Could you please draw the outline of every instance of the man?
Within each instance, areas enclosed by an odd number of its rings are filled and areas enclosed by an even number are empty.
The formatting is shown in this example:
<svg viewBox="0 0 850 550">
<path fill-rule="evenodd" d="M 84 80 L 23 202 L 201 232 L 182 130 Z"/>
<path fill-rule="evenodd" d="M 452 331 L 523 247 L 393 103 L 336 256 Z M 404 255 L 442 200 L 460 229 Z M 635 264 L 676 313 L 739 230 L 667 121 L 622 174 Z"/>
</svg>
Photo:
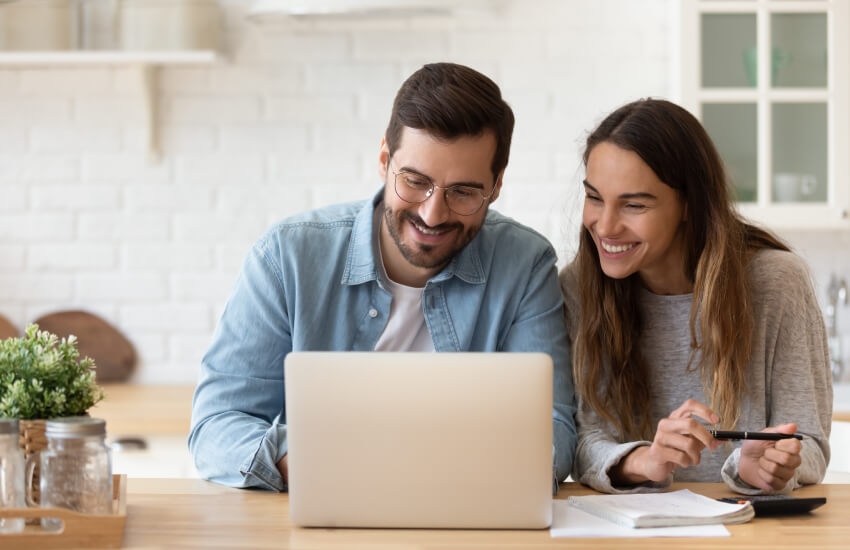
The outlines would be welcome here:
<svg viewBox="0 0 850 550">
<path fill-rule="evenodd" d="M 284 357 L 292 350 L 423 351 L 536 351 L 549 353 L 554 362 L 554 480 L 563 480 L 570 472 L 576 444 L 575 411 L 561 296 L 552 246 L 541 235 L 488 208 L 499 197 L 515 119 L 495 83 L 480 73 L 460 65 L 441 63 L 424 66 L 409 78 L 398 92 L 379 154 L 378 174 L 385 185 L 371 200 L 323 208 L 286 219 L 269 229 L 248 254 L 203 362 L 200 382 L 195 394 L 189 445 L 201 476 L 231 486 L 287 490 L 287 447 L 283 376 Z"/>
</svg>

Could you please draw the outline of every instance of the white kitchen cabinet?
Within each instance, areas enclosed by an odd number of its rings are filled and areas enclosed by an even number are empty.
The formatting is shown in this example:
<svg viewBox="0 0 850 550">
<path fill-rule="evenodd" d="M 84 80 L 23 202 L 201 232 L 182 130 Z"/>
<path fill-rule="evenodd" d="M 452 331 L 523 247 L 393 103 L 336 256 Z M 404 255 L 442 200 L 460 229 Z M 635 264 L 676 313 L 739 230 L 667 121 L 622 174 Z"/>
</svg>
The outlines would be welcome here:
<svg viewBox="0 0 850 550">
<path fill-rule="evenodd" d="M 850 3 L 845 0 L 685 0 L 681 5 L 681 92 L 683 105 L 700 118 L 722 155 L 742 214 L 774 228 L 850 228 L 850 36 Z"/>
<path fill-rule="evenodd" d="M 850 483 L 850 384 L 846 383 L 833 385 L 833 421 L 831 426 L 830 441 L 831 456 L 824 483 Z"/>
<path fill-rule="evenodd" d="M 830 440 L 830 446 L 831 456 L 824 482 L 827 483 L 850 483 L 850 422 L 842 421 L 832 421 Z"/>
</svg>

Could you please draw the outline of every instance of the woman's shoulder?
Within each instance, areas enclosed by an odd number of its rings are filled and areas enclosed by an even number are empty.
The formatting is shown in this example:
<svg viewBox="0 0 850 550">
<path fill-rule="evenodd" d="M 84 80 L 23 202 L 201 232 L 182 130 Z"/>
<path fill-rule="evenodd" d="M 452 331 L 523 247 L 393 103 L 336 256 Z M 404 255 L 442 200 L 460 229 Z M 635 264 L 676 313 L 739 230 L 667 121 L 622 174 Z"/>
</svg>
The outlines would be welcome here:
<svg viewBox="0 0 850 550">
<path fill-rule="evenodd" d="M 564 297 L 566 312 L 566 319 L 571 335 L 576 325 L 580 310 L 580 292 L 578 270 L 577 260 L 574 260 L 560 271 L 559 277 L 562 293 Z"/>
<path fill-rule="evenodd" d="M 750 287 L 755 294 L 770 295 L 781 293 L 784 297 L 803 296 L 813 292 L 811 276 L 806 262 L 798 255 L 789 251 L 774 249 L 763 249 L 756 252 L 749 262 L 748 269 Z"/>
<path fill-rule="evenodd" d="M 781 281 L 790 279 L 795 282 L 802 280 L 810 280 L 809 270 L 805 261 L 798 255 L 790 251 L 775 249 L 763 249 L 754 253 L 749 264 L 749 274 L 753 282 L 762 282 Z"/>
<path fill-rule="evenodd" d="M 579 291 L 579 284 L 578 265 L 577 260 L 574 260 L 562 269 L 559 274 L 559 279 L 565 298 L 572 299 L 577 299 Z"/>
</svg>

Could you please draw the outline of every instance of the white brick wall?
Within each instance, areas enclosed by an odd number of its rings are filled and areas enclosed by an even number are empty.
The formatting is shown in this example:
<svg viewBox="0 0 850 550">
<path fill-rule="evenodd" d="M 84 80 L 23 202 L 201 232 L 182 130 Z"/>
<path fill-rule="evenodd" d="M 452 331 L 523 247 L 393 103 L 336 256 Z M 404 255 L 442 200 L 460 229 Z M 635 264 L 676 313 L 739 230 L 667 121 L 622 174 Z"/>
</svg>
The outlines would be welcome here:
<svg viewBox="0 0 850 550">
<path fill-rule="evenodd" d="M 308 20 L 258 27 L 244 21 L 246 1 L 225 0 L 227 61 L 212 67 L 162 68 L 157 92 L 162 158 L 153 165 L 147 161 L 142 129 L 143 106 L 137 71 L 126 67 L 0 69 L 0 312 L 20 327 L 46 312 L 81 307 L 102 315 L 121 329 L 136 346 L 140 361 L 134 380 L 147 383 L 195 382 L 199 364 L 238 268 L 250 244 L 275 220 L 305 209 L 370 196 L 378 187 L 377 152 L 395 92 L 405 77 L 426 62 L 444 60 L 466 63 L 495 78 L 517 114 L 517 127 L 504 190 L 495 208 L 540 230 L 552 240 L 565 262 L 569 256 L 580 218 L 576 196 L 581 175 L 579 153 L 584 136 L 604 114 L 626 101 L 645 96 L 671 96 L 669 9 L 676 0 L 510 0 L 502 11 L 445 17 Z M 831 268 L 850 275 L 850 260 L 835 258 L 817 239 L 801 237 L 811 252 L 816 275 L 823 283 Z"/>
</svg>

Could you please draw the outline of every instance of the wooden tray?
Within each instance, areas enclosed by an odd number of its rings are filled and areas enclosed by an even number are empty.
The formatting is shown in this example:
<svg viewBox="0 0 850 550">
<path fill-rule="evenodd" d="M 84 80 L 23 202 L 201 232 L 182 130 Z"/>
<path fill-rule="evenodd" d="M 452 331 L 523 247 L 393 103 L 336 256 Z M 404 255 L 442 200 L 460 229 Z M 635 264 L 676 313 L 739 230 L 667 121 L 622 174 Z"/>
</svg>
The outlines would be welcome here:
<svg viewBox="0 0 850 550">
<path fill-rule="evenodd" d="M 56 532 L 47 532 L 39 525 L 27 525 L 22 533 L 0 533 L 0 548 L 31 548 L 35 549 L 74 548 L 119 548 L 121 545 L 126 517 L 126 494 L 127 474 L 113 475 L 113 515 L 97 515 L 83 514 L 60 508 L 0 508 L 0 518 L 11 517 L 32 518 L 53 517 L 60 518 L 63 522 L 63 528 Z"/>
</svg>

